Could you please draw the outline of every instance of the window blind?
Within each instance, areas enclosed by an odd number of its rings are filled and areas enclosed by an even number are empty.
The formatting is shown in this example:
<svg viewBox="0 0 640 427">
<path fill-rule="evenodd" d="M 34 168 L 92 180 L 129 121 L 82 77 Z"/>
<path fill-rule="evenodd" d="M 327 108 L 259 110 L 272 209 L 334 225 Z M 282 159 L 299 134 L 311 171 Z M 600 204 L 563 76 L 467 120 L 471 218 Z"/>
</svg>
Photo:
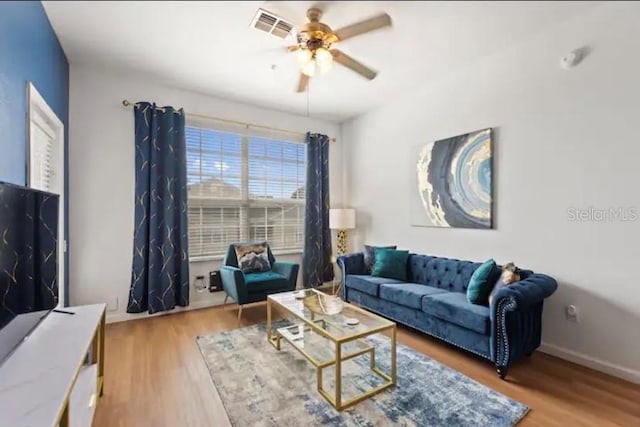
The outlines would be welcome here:
<svg viewBox="0 0 640 427">
<path fill-rule="evenodd" d="M 30 186 L 35 189 L 52 192 L 54 171 L 53 161 L 54 139 L 44 130 L 38 124 L 32 123 L 30 129 L 31 134 L 30 153 Z"/>
<path fill-rule="evenodd" d="M 257 134 L 249 130 L 215 129 L 199 124 L 188 124 L 186 130 L 189 219 L 189 244 L 190 258 L 195 259 L 224 255 L 229 244 L 240 241 L 268 241 L 272 250 L 300 251 L 303 245 L 305 185 L 306 181 L 306 151 L 302 140 L 292 141 L 276 135 Z"/>
</svg>

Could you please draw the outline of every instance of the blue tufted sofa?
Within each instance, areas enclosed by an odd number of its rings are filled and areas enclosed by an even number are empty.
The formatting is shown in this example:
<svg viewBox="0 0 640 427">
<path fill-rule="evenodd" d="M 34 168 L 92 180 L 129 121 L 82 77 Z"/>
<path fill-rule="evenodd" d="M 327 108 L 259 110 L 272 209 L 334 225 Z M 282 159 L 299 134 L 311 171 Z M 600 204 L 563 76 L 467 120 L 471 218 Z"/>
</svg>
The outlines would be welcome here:
<svg viewBox="0 0 640 427">
<path fill-rule="evenodd" d="M 408 283 L 365 274 L 364 258 L 361 252 L 339 257 L 338 262 L 343 274 L 343 298 L 397 322 L 413 328 L 483 357 L 495 363 L 499 375 L 503 380 L 511 364 L 534 351 L 540 344 L 543 300 L 555 292 L 557 284 L 553 278 L 526 270 L 521 271 L 521 280 L 499 290 L 494 296 L 491 306 L 474 305 L 467 301 L 466 292 L 470 278 L 481 263 L 414 254 L 409 255 L 407 270 Z"/>
</svg>

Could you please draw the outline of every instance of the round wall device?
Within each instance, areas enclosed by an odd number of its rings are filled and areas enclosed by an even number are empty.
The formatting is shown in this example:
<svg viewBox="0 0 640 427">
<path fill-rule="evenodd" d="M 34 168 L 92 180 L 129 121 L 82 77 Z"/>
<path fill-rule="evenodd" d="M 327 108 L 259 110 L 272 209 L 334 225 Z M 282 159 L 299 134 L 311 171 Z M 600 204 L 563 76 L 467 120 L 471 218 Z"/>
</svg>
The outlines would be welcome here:
<svg viewBox="0 0 640 427">
<path fill-rule="evenodd" d="M 575 49 L 567 54 L 561 58 L 561 66 L 565 69 L 569 69 L 575 67 L 583 58 L 583 53 L 581 49 Z"/>
</svg>

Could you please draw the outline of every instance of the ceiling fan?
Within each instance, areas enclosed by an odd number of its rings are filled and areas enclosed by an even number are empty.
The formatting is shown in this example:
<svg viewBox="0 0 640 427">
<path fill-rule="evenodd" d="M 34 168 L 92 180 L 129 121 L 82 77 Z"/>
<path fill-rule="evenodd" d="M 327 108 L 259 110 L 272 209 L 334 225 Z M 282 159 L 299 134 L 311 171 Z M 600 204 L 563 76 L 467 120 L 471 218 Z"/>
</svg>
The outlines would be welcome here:
<svg viewBox="0 0 640 427">
<path fill-rule="evenodd" d="M 338 49 L 332 48 L 335 43 L 391 25 L 391 17 L 386 13 L 355 23 L 334 31 L 326 24 L 320 21 L 322 14 L 320 9 L 312 7 L 305 13 L 310 22 L 303 25 L 297 36 L 298 44 L 287 47 L 289 52 L 293 52 L 301 68 L 301 72 L 296 92 L 303 92 L 307 89 L 309 78 L 329 70 L 334 61 L 348 68 L 370 80 L 376 77 L 377 73 Z"/>
</svg>

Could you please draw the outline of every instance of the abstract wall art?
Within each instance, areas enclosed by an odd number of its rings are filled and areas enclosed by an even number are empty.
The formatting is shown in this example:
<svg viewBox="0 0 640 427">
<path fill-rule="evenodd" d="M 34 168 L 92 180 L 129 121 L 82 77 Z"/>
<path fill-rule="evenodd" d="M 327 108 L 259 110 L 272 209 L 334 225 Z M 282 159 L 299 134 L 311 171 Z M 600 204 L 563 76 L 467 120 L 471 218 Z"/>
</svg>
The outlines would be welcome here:
<svg viewBox="0 0 640 427">
<path fill-rule="evenodd" d="M 411 225 L 436 227 L 492 229 L 492 129 L 490 128 L 420 145 L 412 154 L 411 166 L 413 187 L 410 205 Z"/>
</svg>

